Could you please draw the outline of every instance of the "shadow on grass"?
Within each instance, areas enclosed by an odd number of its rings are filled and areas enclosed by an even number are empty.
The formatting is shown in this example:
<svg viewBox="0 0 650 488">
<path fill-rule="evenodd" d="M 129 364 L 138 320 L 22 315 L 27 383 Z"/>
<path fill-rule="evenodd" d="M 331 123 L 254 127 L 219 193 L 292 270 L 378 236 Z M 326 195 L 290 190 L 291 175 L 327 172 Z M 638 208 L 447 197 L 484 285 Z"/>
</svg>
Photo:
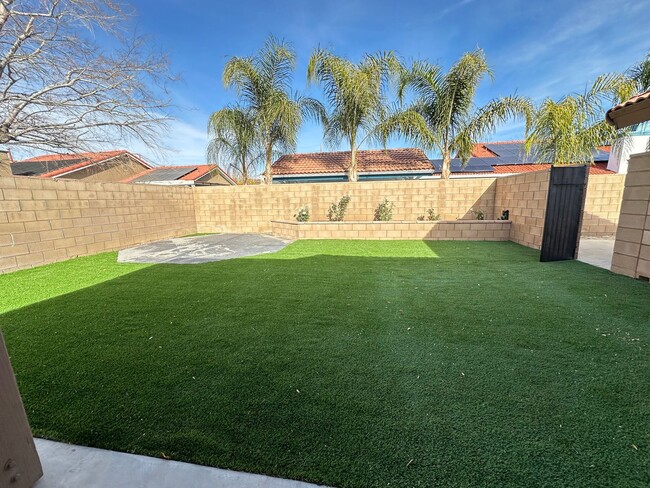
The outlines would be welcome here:
<svg viewBox="0 0 650 488">
<path fill-rule="evenodd" d="M 156 265 L 1 315 L 0 319 L 34 433 L 64 441 L 236 469 L 341 486 L 415 485 L 444 486 L 565 484 L 633 486 L 648 481 L 647 432 L 650 388 L 648 288 L 642 284 L 577 262 L 538 264 L 538 253 L 510 243 L 431 243 L 392 250 L 403 257 L 384 257 L 384 244 L 332 242 L 297 243 L 273 255 L 198 265 Z M 594 459 L 608 459 L 607 465 L 594 465 Z"/>
</svg>

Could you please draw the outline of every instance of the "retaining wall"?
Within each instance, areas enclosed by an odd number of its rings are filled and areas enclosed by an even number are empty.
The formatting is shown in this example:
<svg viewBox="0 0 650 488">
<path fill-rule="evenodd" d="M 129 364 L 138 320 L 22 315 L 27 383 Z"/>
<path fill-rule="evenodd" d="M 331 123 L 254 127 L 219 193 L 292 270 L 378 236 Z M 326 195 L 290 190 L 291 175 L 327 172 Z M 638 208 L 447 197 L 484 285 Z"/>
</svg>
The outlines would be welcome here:
<svg viewBox="0 0 650 488">
<path fill-rule="evenodd" d="M 302 223 L 293 221 L 272 221 L 272 234 L 289 239 L 397 239 L 418 240 L 469 240 L 492 241 L 505 241 L 509 240 L 511 222 L 495 220 L 465 220 L 461 221 L 426 221 L 422 222 L 404 221 L 374 222 L 306 222 Z"/>
</svg>

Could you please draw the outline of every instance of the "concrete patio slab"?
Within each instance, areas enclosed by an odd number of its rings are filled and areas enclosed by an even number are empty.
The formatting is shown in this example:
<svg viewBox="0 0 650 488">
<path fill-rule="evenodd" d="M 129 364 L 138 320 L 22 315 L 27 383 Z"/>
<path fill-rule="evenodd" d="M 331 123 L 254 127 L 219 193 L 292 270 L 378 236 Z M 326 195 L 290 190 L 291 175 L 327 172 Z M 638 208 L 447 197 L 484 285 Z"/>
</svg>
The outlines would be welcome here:
<svg viewBox="0 0 650 488">
<path fill-rule="evenodd" d="M 578 260 L 601 268 L 610 269 L 613 255 L 615 240 L 611 239 L 596 239 L 582 238 L 579 243 Z"/>
<path fill-rule="evenodd" d="M 181 487 L 202 488 L 313 488 L 317 486 L 307 483 L 221 469 L 124 453 L 67 444 L 40 439 L 34 439 L 43 467 L 44 477 L 35 484 L 33 488 L 115 488 L 119 487 L 138 488 L 177 488 Z"/>
<path fill-rule="evenodd" d="M 197 264 L 275 252 L 284 248 L 292 241 L 262 234 L 216 234 L 212 235 L 178 238 L 154 242 L 118 251 L 118 262 L 127 263 L 150 263 Z"/>
</svg>

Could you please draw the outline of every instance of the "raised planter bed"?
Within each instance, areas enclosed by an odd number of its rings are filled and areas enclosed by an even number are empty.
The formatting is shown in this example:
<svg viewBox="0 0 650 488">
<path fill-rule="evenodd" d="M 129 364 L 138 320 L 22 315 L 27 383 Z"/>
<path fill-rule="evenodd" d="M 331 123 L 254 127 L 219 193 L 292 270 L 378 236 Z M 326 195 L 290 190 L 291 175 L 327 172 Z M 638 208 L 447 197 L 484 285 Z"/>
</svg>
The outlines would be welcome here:
<svg viewBox="0 0 650 488">
<path fill-rule="evenodd" d="M 331 222 L 327 221 L 313 222 L 300 222 L 284 220 L 276 220 L 271 222 L 273 235 L 290 239 L 401 239 L 424 240 L 470 240 L 503 241 L 509 240 L 511 221 L 495 220 L 464 220 L 442 221 L 398 221 L 380 222 L 358 221 Z"/>
</svg>

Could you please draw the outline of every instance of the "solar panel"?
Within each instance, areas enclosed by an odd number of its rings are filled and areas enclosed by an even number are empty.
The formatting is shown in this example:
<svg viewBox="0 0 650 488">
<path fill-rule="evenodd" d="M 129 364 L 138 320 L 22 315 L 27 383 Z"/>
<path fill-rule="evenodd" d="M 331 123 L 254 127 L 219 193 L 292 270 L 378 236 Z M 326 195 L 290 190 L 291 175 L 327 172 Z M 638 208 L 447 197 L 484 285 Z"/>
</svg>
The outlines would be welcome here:
<svg viewBox="0 0 650 488">
<path fill-rule="evenodd" d="M 26 176 L 39 175 L 70 166 L 85 160 L 83 159 L 65 159 L 67 160 L 39 161 L 17 162 L 11 164 L 12 175 Z"/>
<path fill-rule="evenodd" d="M 451 172 L 463 172 L 467 173 L 480 172 L 493 172 L 494 170 L 491 163 L 488 158 L 470 158 L 467 164 L 463 165 L 462 160 L 457 158 L 451 159 Z M 431 162 L 434 167 L 434 173 L 440 173 L 442 170 L 442 159 L 431 160 Z"/>
<path fill-rule="evenodd" d="M 609 159 L 610 153 L 605 151 L 599 150 L 597 150 L 594 154 L 594 161 L 599 162 L 608 161 Z"/>
<path fill-rule="evenodd" d="M 172 168 L 156 169 L 133 180 L 133 182 L 144 182 L 167 181 L 173 181 L 178 179 L 195 170 L 195 166 L 189 168 L 185 167 L 183 168 Z"/>
</svg>

